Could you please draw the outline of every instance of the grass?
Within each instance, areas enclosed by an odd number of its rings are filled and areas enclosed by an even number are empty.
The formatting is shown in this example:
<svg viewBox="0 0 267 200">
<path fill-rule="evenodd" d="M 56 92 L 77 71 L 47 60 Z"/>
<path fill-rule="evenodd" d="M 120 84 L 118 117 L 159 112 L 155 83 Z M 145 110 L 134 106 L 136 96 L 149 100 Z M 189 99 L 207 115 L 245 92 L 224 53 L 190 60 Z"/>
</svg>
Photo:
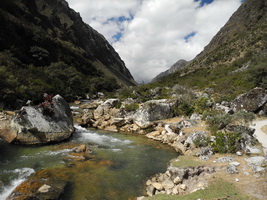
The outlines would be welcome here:
<svg viewBox="0 0 267 200">
<path fill-rule="evenodd" d="M 229 200 L 256 200 L 255 198 L 249 197 L 245 195 L 240 193 L 236 187 L 233 184 L 226 181 L 222 179 L 216 179 L 211 182 L 209 187 L 203 190 L 200 190 L 193 193 L 181 196 L 177 196 L 165 195 L 161 194 L 146 198 L 149 200 L 178 200 L 176 199 L 183 200 L 197 200 L 195 199 L 210 200 L 222 199 Z"/>
<path fill-rule="evenodd" d="M 183 168 L 184 167 L 195 167 L 204 165 L 204 161 L 199 160 L 197 157 L 195 157 L 187 155 L 188 156 L 179 156 L 177 161 L 177 159 L 171 161 L 172 165 L 175 167 Z"/>
</svg>

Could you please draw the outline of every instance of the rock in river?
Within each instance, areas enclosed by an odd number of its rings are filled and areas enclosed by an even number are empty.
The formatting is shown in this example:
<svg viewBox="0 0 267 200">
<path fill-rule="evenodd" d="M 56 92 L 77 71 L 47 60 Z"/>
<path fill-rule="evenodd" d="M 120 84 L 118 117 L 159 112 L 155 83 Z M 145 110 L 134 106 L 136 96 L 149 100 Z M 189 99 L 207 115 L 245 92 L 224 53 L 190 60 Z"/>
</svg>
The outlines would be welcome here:
<svg viewBox="0 0 267 200">
<path fill-rule="evenodd" d="M 52 98 L 49 109 L 51 109 L 49 113 L 45 112 L 45 107 L 40 106 L 28 106 L 22 107 L 20 111 L 15 114 L 10 120 L 0 121 L 0 137 L 10 143 L 29 145 L 50 143 L 55 142 L 59 142 L 64 140 L 70 137 L 75 130 L 73 124 L 72 114 L 68 104 L 60 95 L 57 95 Z"/>
</svg>

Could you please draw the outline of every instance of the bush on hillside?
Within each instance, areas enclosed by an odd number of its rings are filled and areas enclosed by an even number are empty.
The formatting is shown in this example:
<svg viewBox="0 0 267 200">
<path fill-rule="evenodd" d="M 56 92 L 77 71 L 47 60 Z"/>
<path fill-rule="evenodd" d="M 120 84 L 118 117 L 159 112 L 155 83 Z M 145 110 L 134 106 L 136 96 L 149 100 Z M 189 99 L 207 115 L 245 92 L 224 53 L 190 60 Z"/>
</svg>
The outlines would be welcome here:
<svg viewBox="0 0 267 200">
<path fill-rule="evenodd" d="M 214 152 L 221 153 L 235 153 L 239 150 L 241 149 L 240 142 L 241 137 L 240 134 L 235 133 L 231 132 L 223 132 L 219 131 L 221 132 L 217 132 L 213 135 L 217 138 L 215 138 L 215 142 L 212 143 L 212 148 Z"/>
</svg>

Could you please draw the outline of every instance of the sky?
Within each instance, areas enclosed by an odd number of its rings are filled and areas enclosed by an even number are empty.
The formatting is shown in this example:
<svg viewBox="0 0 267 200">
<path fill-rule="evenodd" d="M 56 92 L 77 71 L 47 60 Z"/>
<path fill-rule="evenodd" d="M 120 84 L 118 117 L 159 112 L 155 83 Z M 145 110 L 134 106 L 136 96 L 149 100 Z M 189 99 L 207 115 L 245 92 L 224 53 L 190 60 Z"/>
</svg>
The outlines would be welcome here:
<svg viewBox="0 0 267 200">
<path fill-rule="evenodd" d="M 202 51 L 212 38 L 228 20 L 231 16 L 238 8 L 244 0 L 67 0 L 70 7 L 80 14 L 84 21 L 104 36 L 118 53 L 137 82 L 148 82 L 158 74 L 168 69 L 176 62 L 181 59 L 189 61 Z"/>
</svg>

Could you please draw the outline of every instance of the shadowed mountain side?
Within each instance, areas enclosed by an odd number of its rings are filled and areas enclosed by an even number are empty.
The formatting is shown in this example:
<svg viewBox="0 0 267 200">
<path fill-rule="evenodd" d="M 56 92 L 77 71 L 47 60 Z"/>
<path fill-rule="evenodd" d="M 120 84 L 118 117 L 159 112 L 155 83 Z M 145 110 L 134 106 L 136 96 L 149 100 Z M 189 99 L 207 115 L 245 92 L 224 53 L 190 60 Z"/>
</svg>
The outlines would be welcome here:
<svg viewBox="0 0 267 200">
<path fill-rule="evenodd" d="M 34 0 L 30 1 L 10 0 L 4 0 L 0 2 L 0 68 L 1 74 L 0 99 L 2 99 L 8 94 L 13 93 L 19 96 L 23 99 L 35 96 L 40 92 L 46 91 L 54 93 L 60 93 L 64 96 L 68 95 L 72 96 L 101 91 L 109 91 L 125 85 L 136 85 L 135 81 L 118 54 L 102 35 L 83 22 L 79 14 L 70 8 L 65 0 Z"/>
</svg>

